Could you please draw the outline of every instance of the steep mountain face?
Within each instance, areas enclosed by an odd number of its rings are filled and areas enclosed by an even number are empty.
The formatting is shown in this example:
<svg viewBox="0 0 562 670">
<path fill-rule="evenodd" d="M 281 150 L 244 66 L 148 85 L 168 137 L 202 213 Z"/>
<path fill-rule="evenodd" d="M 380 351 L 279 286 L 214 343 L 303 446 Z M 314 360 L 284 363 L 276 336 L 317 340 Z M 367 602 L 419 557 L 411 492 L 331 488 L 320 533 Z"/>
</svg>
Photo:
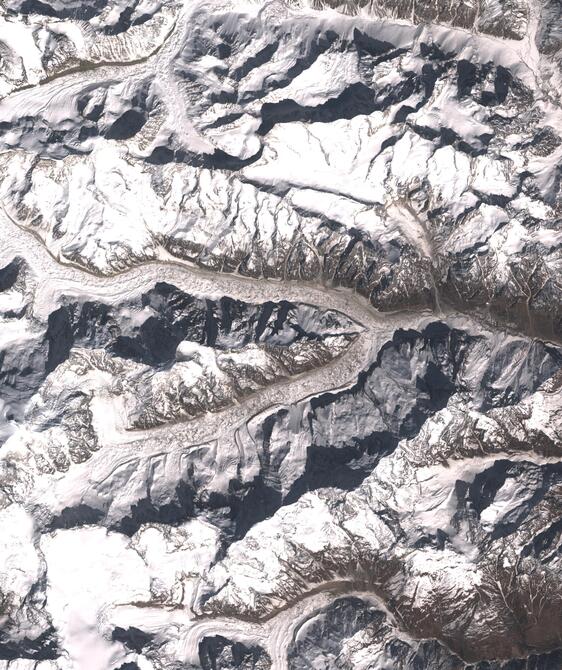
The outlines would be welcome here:
<svg viewBox="0 0 562 670">
<path fill-rule="evenodd" d="M 558 0 L 267 2 L 150 0 L 0 0 L 0 606 L 0 670 L 560 670 L 562 666 L 562 97 L 562 12 Z"/>
<path fill-rule="evenodd" d="M 219 6 L 189 8 L 189 22 L 140 66 L 92 68 L 91 76 L 69 75 L 63 88 L 56 80 L 11 96 L 0 104 L 0 137 L 6 169 L 1 188 L 5 209 L 15 221 L 36 231 L 58 258 L 107 274 L 170 254 L 208 268 L 251 276 L 325 281 L 355 288 L 380 309 L 438 305 L 441 299 L 480 311 L 488 318 L 550 337 L 560 331 L 560 255 L 556 233 L 560 207 L 558 164 L 562 150 L 557 92 L 542 91 L 557 82 L 545 71 L 542 86 L 535 80 L 552 61 L 532 48 L 536 69 L 526 64 L 527 40 L 499 42 L 458 31 L 344 18 L 331 14 L 299 13 L 274 3 L 240 12 Z M 539 42 L 556 42 L 551 9 L 533 20 Z M 518 24 L 503 10 L 500 17 L 515 32 Z M 57 104 L 43 104 L 53 94 Z"/>
</svg>

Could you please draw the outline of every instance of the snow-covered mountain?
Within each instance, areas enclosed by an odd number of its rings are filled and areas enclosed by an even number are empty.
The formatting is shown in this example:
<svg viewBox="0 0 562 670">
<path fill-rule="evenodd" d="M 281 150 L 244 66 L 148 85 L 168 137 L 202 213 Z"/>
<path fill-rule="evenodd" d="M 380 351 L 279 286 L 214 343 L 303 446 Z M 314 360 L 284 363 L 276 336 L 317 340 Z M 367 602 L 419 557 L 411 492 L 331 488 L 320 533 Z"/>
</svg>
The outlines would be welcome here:
<svg viewBox="0 0 562 670">
<path fill-rule="evenodd" d="M 0 0 L 0 670 L 562 670 L 562 5 L 559 0 L 375 0 L 364 2 L 189 0 Z"/>
</svg>

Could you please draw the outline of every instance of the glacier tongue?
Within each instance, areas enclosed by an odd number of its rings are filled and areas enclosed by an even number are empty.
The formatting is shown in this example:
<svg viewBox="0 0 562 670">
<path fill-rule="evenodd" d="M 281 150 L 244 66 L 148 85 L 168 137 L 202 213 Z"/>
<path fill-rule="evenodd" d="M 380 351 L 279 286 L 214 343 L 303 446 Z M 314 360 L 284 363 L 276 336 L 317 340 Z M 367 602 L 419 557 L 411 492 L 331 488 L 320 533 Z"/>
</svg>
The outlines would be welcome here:
<svg viewBox="0 0 562 670">
<path fill-rule="evenodd" d="M 360 1 L 0 0 L 0 670 L 560 670 L 562 666 L 562 194 L 562 13 L 558 0 Z"/>
</svg>

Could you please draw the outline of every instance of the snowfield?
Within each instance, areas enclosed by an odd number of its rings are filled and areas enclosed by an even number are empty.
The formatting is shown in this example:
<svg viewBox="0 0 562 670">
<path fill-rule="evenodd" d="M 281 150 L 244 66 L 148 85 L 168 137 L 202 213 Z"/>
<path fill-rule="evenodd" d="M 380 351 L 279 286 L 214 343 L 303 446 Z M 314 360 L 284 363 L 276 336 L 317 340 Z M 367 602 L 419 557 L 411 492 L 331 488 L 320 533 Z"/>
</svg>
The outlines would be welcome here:
<svg viewBox="0 0 562 670">
<path fill-rule="evenodd" d="M 559 670 L 562 666 L 562 97 L 562 11 L 557 0 L 309 2 L 212 0 L 0 0 L 0 670 Z"/>
</svg>

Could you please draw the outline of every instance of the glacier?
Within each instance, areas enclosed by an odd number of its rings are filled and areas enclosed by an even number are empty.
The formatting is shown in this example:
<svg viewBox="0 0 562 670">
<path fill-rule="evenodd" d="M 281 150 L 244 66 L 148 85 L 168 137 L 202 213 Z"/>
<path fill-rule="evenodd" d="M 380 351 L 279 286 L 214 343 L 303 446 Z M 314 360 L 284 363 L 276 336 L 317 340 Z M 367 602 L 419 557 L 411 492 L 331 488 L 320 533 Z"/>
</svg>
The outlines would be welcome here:
<svg viewBox="0 0 562 670">
<path fill-rule="evenodd" d="M 0 670 L 558 670 L 562 669 L 562 8 L 559 0 L 266 0 L 0 0 Z"/>
</svg>

